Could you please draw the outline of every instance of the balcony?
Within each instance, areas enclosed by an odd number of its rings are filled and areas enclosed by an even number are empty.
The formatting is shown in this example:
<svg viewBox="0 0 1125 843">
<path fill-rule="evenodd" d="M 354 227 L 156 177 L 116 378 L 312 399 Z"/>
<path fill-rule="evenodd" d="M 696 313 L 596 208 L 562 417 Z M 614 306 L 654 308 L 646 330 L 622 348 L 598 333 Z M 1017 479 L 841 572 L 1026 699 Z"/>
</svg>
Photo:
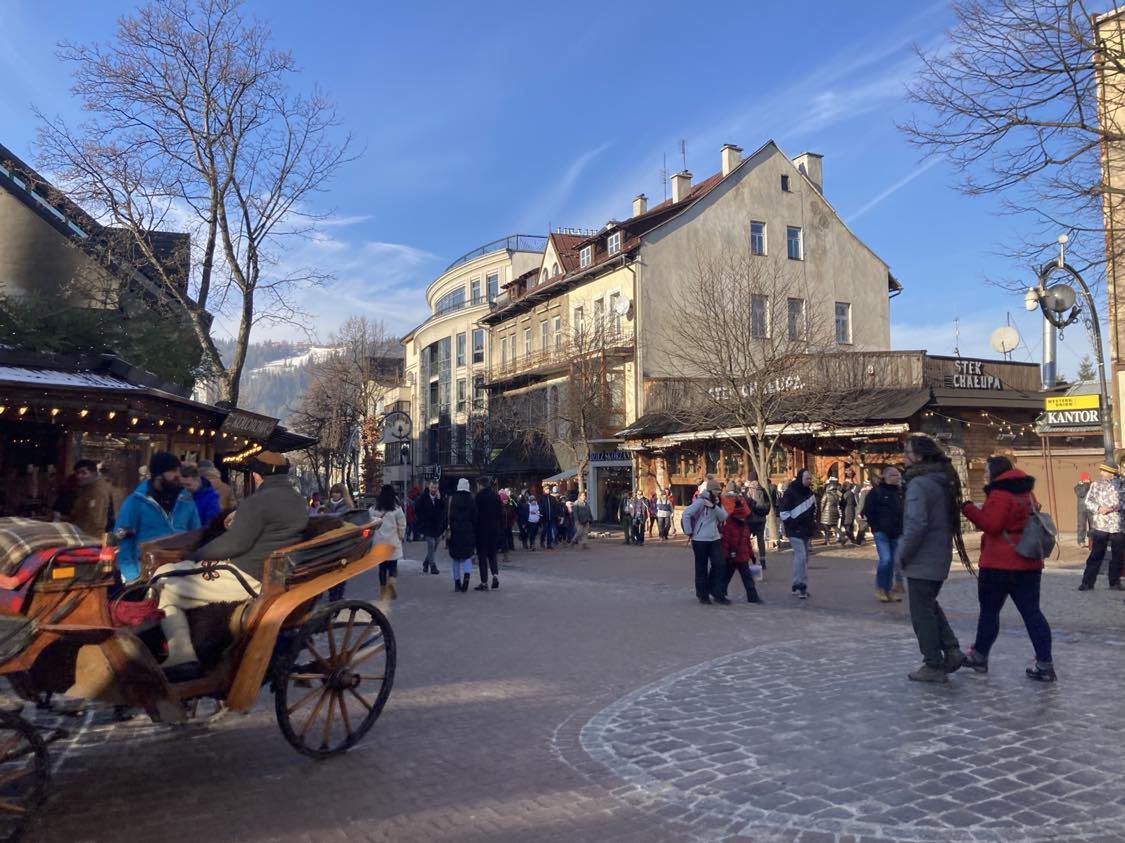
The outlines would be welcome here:
<svg viewBox="0 0 1125 843">
<path fill-rule="evenodd" d="M 452 262 L 444 271 L 443 275 L 458 266 L 490 253 L 502 250 L 512 251 L 543 252 L 546 248 L 548 240 L 547 236 L 517 234 L 506 237 L 481 246 L 463 255 Z"/>
<path fill-rule="evenodd" d="M 633 351 L 635 343 L 634 323 L 621 320 L 620 324 L 608 324 L 604 333 L 590 339 L 577 340 L 568 333 L 564 333 L 560 346 L 518 355 L 501 363 L 490 365 L 487 381 L 489 385 L 497 385 L 513 379 L 531 376 L 543 376 L 566 371 L 578 357 L 593 357 L 602 355 L 615 358 L 626 356 Z"/>
</svg>

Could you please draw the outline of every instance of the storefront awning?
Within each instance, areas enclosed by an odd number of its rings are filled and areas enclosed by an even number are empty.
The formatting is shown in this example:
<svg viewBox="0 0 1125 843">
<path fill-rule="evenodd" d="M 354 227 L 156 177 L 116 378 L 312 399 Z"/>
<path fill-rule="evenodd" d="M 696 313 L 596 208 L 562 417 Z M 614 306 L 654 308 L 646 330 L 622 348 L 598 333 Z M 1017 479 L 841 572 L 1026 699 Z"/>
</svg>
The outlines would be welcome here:
<svg viewBox="0 0 1125 843">
<path fill-rule="evenodd" d="M 554 483 L 569 480 L 577 476 L 577 469 L 568 469 L 543 480 L 544 483 Z"/>
<path fill-rule="evenodd" d="M 994 409 L 998 410 L 1009 409 L 1024 409 L 1043 410 L 1043 395 L 1013 390 L 958 389 L 954 388 L 936 387 L 933 389 L 934 405 L 941 407 L 957 407 Z"/>
</svg>

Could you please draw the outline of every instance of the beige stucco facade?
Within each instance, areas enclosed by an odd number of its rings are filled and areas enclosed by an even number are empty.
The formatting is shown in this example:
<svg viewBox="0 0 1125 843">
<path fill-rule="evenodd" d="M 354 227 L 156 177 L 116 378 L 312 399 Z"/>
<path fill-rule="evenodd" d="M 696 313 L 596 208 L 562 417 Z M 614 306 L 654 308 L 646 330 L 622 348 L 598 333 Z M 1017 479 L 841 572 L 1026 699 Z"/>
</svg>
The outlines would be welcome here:
<svg viewBox="0 0 1125 843">
<path fill-rule="evenodd" d="M 472 415 L 486 410 L 481 397 L 488 366 L 491 343 L 489 332 L 477 322 L 491 310 L 490 300 L 515 277 L 542 264 L 542 252 L 534 249 L 544 238 L 511 237 L 476 251 L 472 257 L 460 258 L 426 288 L 426 297 L 431 316 L 403 339 L 405 380 L 408 389 L 413 427 L 412 470 L 416 483 L 436 465 L 443 465 L 443 475 L 452 467 L 463 469 L 469 461 L 464 452 L 463 432 Z"/>
</svg>

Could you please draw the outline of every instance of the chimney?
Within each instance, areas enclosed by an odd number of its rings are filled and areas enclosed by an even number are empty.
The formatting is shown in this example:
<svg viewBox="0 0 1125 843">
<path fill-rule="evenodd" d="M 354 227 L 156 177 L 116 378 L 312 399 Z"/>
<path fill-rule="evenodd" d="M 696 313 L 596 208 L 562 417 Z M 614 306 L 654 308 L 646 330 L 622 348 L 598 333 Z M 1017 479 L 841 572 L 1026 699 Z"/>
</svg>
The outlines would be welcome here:
<svg viewBox="0 0 1125 843">
<path fill-rule="evenodd" d="M 691 188 L 692 174 L 686 170 L 675 174 L 671 177 L 672 187 L 672 202 L 677 203 L 686 198 Z"/>
<path fill-rule="evenodd" d="M 632 216 L 635 217 L 645 213 L 647 210 L 647 196 L 642 193 L 634 198 L 632 205 Z"/>
<path fill-rule="evenodd" d="M 721 150 L 722 176 L 725 177 L 740 163 L 741 159 L 742 148 L 732 144 L 724 144 Z"/>
<path fill-rule="evenodd" d="M 823 193 L 823 155 L 811 152 L 806 152 L 793 159 L 794 166 L 809 179 L 819 192 Z"/>
</svg>

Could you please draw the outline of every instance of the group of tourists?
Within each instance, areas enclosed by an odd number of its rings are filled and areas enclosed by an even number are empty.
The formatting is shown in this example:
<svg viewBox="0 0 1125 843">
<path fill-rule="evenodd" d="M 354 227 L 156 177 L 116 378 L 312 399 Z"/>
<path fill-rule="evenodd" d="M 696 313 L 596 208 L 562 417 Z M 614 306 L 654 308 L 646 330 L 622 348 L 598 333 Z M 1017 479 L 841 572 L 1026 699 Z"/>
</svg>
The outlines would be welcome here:
<svg viewBox="0 0 1125 843">
<path fill-rule="evenodd" d="M 637 489 L 634 495 L 625 495 L 620 499 L 618 517 L 624 532 L 624 544 L 629 545 L 643 545 L 646 535 L 651 538 L 655 529 L 661 541 L 666 541 L 676 534 L 674 523 L 674 505 L 671 489 L 665 488 L 646 495 L 642 489 Z"/>
<path fill-rule="evenodd" d="M 701 604 L 729 605 L 728 587 L 736 572 L 740 575 L 749 603 L 763 604 L 755 585 L 756 564 L 751 519 L 768 514 L 768 508 L 762 513 L 762 507 L 732 481 L 725 490 L 719 480 L 709 479 L 702 484 L 692 502 L 681 515 L 681 528 L 692 549 L 694 563 L 696 596 Z"/>
<path fill-rule="evenodd" d="M 511 531 L 507 511 L 511 495 L 501 496 L 493 487 L 488 477 L 479 479 L 480 488 L 474 496 L 468 478 L 460 478 L 454 493 L 446 500 L 437 481 L 431 481 L 425 490 L 413 499 L 414 522 L 426 543 L 426 552 L 422 567 L 422 573 L 440 574 L 435 555 L 444 537 L 451 561 L 451 571 L 455 592 L 465 593 L 469 592 L 474 556 L 479 566 L 480 584 L 473 590 L 482 591 L 499 588 L 499 555 L 508 553 Z"/>
<path fill-rule="evenodd" d="M 835 541 L 842 545 L 849 543 L 859 546 L 863 544 L 868 524 L 862 516 L 865 501 L 873 486 L 869 480 L 861 486 L 856 484 L 849 475 L 840 484 L 835 476 L 830 476 L 821 495 L 819 507 L 819 522 L 826 544 Z"/>
</svg>

